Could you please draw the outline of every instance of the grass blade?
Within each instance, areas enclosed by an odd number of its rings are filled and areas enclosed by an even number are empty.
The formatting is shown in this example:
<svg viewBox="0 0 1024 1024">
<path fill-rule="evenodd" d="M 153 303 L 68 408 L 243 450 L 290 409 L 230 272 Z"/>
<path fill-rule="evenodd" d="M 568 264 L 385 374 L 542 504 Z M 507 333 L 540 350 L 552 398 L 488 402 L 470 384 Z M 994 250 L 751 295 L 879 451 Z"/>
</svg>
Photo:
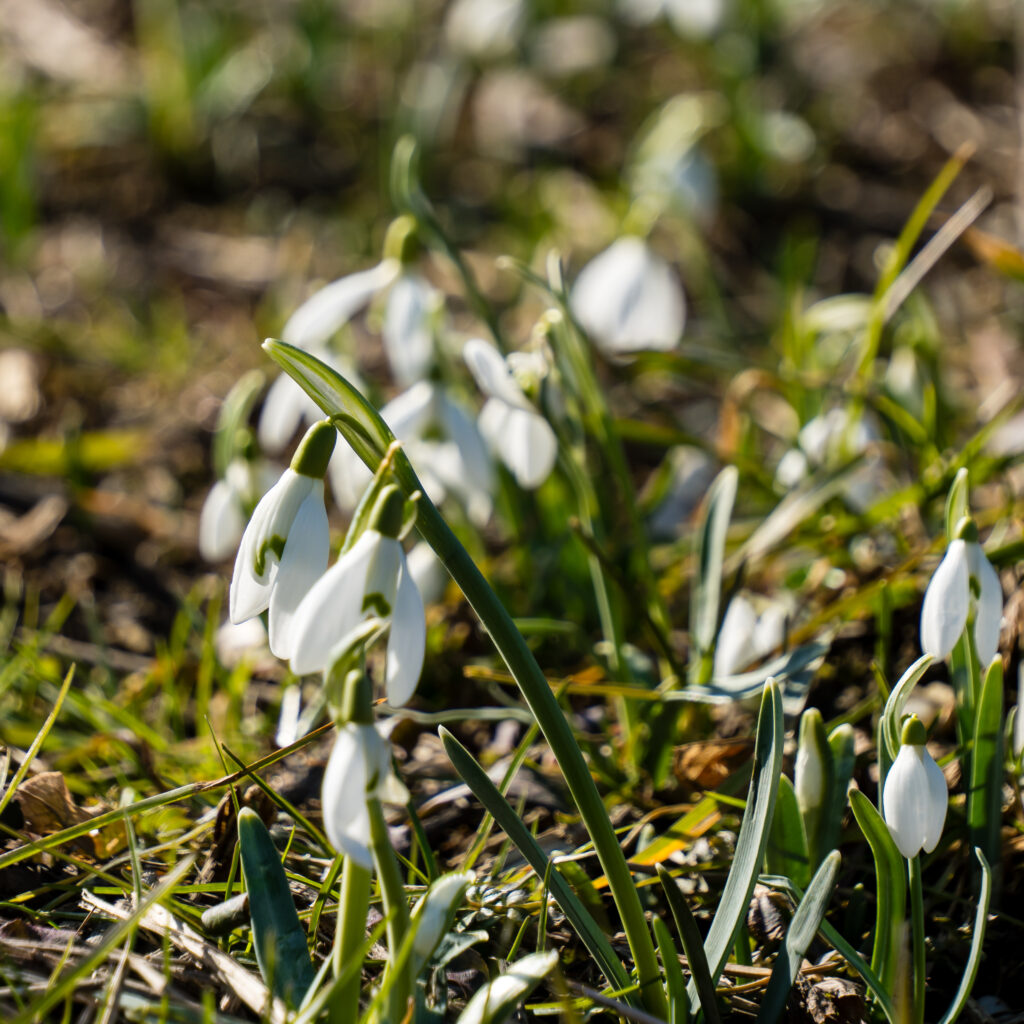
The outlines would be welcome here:
<svg viewBox="0 0 1024 1024">
<path fill-rule="evenodd" d="M 759 714 L 754 754 L 753 775 L 733 860 L 719 906 L 704 946 L 713 983 L 719 978 L 732 950 L 735 937 L 745 918 L 753 890 L 763 861 L 778 791 L 784 740 L 784 726 L 781 693 L 772 679 L 766 683 Z M 696 986 L 692 982 L 689 989 L 692 1006 L 696 993 Z"/>
<path fill-rule="evenodd" d="M 250 808 L 243 808 L 238 814 L 238 831 L 243 877 L 250 896 L 249 905 L 254 946 L 261 975 L 269 988 L 290 1007 L 299 1006 L 314 977 L 314 972 L 308 953 L 305 933 L 300 923 L 291 892 L 278 852 L 265 825 L 257 813 Z"/>
<path fill-rule="evenodd" d="M 703 1011 L 705 1024 L 718 1024 L 719 1018 L 714 982 L 711 976 L 704 948 L 696 922 L 683 895 L 668 870 L 660 863 L 656 868 L 686 954 L 696 995 L 696 1001 L 691 995 L 691 1009 Z"/>
<path fill-rule="evenodd" d="M 691 593 L 690 622 L 690 683 L 700 685 L 709 681 L 712 674 L 714 646 L 717 633 L 720 605 L 725 542 L 737 490 L 738 472 L 734 466 L 726 466 L 709 488 L 704 519 L 696 535 L 696 566 Z"/>
<path fill-rule="evenodd" d="M 445 750 L 460 776 L 520 852 L 540 879 L 547 878 L 552 895 L 590 952 L 613 989 L 627 989 L 631 984 L 631 980 L 604 934 L 557 868 L 550 865 L 549 859 L 515 811 L 466 748 L 444 727 L 438 730 Z"/>
<path fill-rule="evenodd" d="M 1001 658 L 997 656 L 989 666 L 983 682 L 974 720 L 974 740 L 970 768 L 970 787 L 968 793 L 967 817 L 972 845 L 982 850 L 988 863 L 999 865 L 1001 857 L 1001 836 L 1003 771 L 1002 738 L 1003 671 Z"/>
<path fill-rule="evenodd" d="M 949 1009 L 938 1024 L 951 1024 L 958 1019 L 966 1004 L 980 965 L 988 913 L 992 892 L 992 872 L 988 861 L 980 848 L 975 848 L 974 852 L 979 862 L 981 873 L 981 882 L 970 951 L 960 986 Z"/>
<path fill-rule="evenodd" d="M 768 870 L 772 873 L 788 877 L 801 887 L 806 885 L 810 872 L 808 845 L 802 817 L 793 785 L 784 774 L 780 777 L 776 808 L 773 816 L 766 853 Z"/>
<path fill-rule="evenodd" d="M 661 957 L 665 975 L 665 983 L 669 1006 L 669 1024 L 685 1024 L 689 1016 L 689 1007 L 685 983 L 678 959 L 678 953 L 667 926 L 659 916 L 655 915 L 651 921 L 655 938 Z"/>
<path fill-rule="evenodd" d="M 814 938 L 826 911 L 836 880 L 841 861 L 839 851 L 833 850 L 822 861 L 797 909 L 786 933 L 782 950 L 778 954 L 757 1019 L 765 1024 L 780 1019 L 787 999 L 807 949 Z"/>
<path fill-rule="evenodd" d="M 906 703 L 913 689 L 934 660 L 932 655 L 924 654 L 919 658 L 906 670 L 889 695 L 879 722 L 879 734 L 878 751 L 880 790 L 884 785 L 885 778 L 898 753 L 900 745 L 901 720 Z"/>
</svg>

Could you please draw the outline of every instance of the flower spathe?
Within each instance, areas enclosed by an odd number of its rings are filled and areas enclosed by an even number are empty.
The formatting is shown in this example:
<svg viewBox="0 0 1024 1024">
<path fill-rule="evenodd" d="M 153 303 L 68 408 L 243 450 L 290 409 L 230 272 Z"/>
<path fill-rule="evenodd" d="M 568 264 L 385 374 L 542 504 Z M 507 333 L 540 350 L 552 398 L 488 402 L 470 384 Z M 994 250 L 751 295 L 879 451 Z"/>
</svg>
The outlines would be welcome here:
<svg viewBox="0 0 1024 1024">
<path fill-rule="evenodd" d="M 550 425 L 529 402 L 518 384 L 508 363 L 494 347 L 481 339 L 473 339 L 466 343 L 462 354 L 478 385 L 488 397 L 478 420 L 480 431 L 486 441 L 512 472 L 521 487 L 531 489 L 538 487 L 552 471 L 557 454 L 557 439 Z"/>
<path fill-rule="evenodd" d="M 948 791 L 943 774 L 924 744 L 924 728 L 916 718 L 911 718 L 904 728 L 902 745 L 885 781 L 882 798 L 883 815 L 892 837 L 901 854 L 908 859 L 918 855 L 923 850 L 929 853 L 938 845 L 944 825 L 948 802 Z"/>
<path fill-rule="evenodd" d="M 950 544 L 943 559 L 928 584 L 922 607 L 920 628 L 922 651 L 940 659 L 948 656 L 964 631 L 973 612 L 974 619 L 973 634 L 978 655 L 983 666 L 988 664 L 997 653 L 1003 602 L 1002 588 L 998 576 L 978 542 L 972 526 L 963 528 L 967 536 L 957 536 Z"/>
<path fill-rule="evenodd" d="M 324 827 L 332 846 L 363 868 L 372 870 L 373 861 L 370 845 L 370 820 L 367 799 L 378 799 L 385 802 L 404 804 L 408 799 L 409 793 L 392 770 L 390 745 L 374 725 L 349 722 L 339 727 L 323 780 L 322 801 Z"/>
<path fill-rule="evenodd" d="M 679 282 L 669 265 L 656 255 L 641 238 L 626 236 L 617 240 L 582 269 L 572 289 L 570 300 L 573 315 L 596 344 L 609 355 L 625 355 L 644 350 L 669 350 L 679 342 L 685 322 L 685 299 Z"/>
<path fill-rule="evenodd" d="M 388 703 L 395 707 L 403 705 L 413 694 L 423 665 L 426 629 L 422 598 L 408 569 L 404 553 L 398 540 L 369 528 L 340 559 L 309 588 L 295 612 L 291 625 L 289 641 L 291 669 L 298 674 L 327 671 L 350 644 L 353 635 L 371 615 L 390 622 L 385 678 Z"/>
<path fill-rule="evenodd" d="M 290 658 L 291 619 L 304 595 L 326 568 L 329 554 L 329 530 L 325 505 L 323 477 L 336 437 L 335 428 L 326 421 L 313 426 L 307 433 L 289 467 L 259 502 L 243 534 L 236 559 L 229 592 L 229 612 L 232 623 L 241 623 L 269 609 L 269 643 L 274 656 Z"/>
</svg>

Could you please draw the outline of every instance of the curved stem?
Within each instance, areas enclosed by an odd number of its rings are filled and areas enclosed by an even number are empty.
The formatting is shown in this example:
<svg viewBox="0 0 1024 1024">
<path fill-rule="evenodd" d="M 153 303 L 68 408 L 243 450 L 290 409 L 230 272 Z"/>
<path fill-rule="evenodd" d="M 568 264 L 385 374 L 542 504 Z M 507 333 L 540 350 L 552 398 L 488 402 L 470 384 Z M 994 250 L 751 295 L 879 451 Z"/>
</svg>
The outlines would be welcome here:
<svg viewBox="0 0 1024 1024">
<path fill-rule="evenodd" d="M 332 951 L 332 964 L 334 976 L 340 975 L 348 962 L 358 954 L 364 942 L 370 895 L 371 876 L 369 871 L 347 858 L 343 870 L 334 944 Z M 361 972 L 357 972 L 350 981 L 337 991 L 331 1001 L 329 1011 L 329 1024 L 347 1024 L 358 1019 Z"/>
<path fill-rule="evenodd" d="M 913 1020 L 918 1024 L 923 1024 L 926 983 L 926 968 L 923 896 L 920 856 L 915 856 L 908 859 L 912 920 L 913 968 Z"/>
<path fill-rule="evenodd" d="M 370 796 L 366 801 L 370 819 L 371 847 L 377 872 L 387 923 L 387 934 L 389 950 L 389 964 L 388 971 L 392 969 L 409 928 L 410 917 L 405 891 L 398 864 L 388 832 L 380 800 Z M 411 990 L 407 965 L 401 968 L 401 974 L 393 980 L 391 990 L 392 1006 L 395 1011 L 394 1020 L 403 1019 Z"/>
</svg>

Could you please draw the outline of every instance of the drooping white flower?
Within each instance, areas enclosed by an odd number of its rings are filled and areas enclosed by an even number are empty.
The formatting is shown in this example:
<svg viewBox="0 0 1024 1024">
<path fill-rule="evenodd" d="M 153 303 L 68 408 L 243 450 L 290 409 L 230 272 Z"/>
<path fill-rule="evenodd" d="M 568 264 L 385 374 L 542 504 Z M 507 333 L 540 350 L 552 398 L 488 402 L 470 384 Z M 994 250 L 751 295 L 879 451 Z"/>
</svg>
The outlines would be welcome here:
<svg viewBox="0 0 1024 1024">
<path fill-rule="evenodd" d="M 491 344 L 481 339 L 473 339 L 465 344 L 463 355 L 478 385 L 489 397 L 482 410 L 478 421 L 481 435 L 512 472 L 520 486 L 529 489 L 537 488 L 551 472 L 557 455 L 557 439 L 550 425 L 529 402 L 515 378 L 509 364 Z"/>
<path fill-rule="evenodd" d="M 466 412 L 448 397 L 438 385 L 421 380 L 381 408 L 381 416 L 401 442 L 428 495 L 435 504 L 440 504 L 449 492 L 461 503 L 474 523 L 482 526 L 490 516 L 492 508 L 491 496 L 495 485 L 492 463 L 480 431 Z"/>
<path fill-rule="evenodd" d="M 405 804 L 410 794 L 392 771 L 390 745 L 373 725 L 350 722 L 339 727 L 323 780 L 322 797 L 323 820 L 327 836 L 334 848 L 367 870 L 374 868 L 370 844 L 370 820 L 366 800 L 376 798 L 385 802 Z"/>
<path fill-rule="evenodd" d="M 719 678 L 734 675 L 779 646 L 783 642 L 787 613 L 785 605 L 777 601 L 769 601 L 759 615 L 750 599 L 741 593 L 737 593 L 729 603 L 716 642 L 712 676 Z"/>
<path fill-rule="evenodd" d="M 505 55 L 514 49 L 522 33 L 526 10 L 523 0 L 455 0 L 448 9 L 443 28 L 443 35 L 448 47 L 457 54 L 479 60 L 492 60 Z"/>
<path fill-rule="evenodd" d="M 926 748 L 924 726 L 912 715 L 904 726 L 902 745 L 885 781 L 882 795 L 883 815 L 896 846 L 904 857 L 912 858 L 922 850 L 930 853 L 938 844 L 944 825 L 948 802 L 948 791 L 943 773 Z"/>
<path fill-rule="evenodd" d="M 425 379 L 433 360 L 434 350 L 431 320 L 442 301 L 440 293 L 421 276 L 410 270 L 400 275 L 391 288 L 387 299 L 382 330 L 385 351 L 395 379 L 403 387 Z"/>
<path fill-rule="evenodd" d="M 269 609 L 269 636 L 271 651 L 279 658 L 290 658 L 290 623 L 295 610 L 309 589 L 326 568 L 329 554 L 329 531 L 324 500 L 323 476 L 336 436 L 335 427 L 323 422 L 310 429 L 299 448 L 291 465 L 259 502 L 243 535 L 234 567 L 229 594 L 229 610 L 232 623 L 240 623 Z"/>
<path fill-rule="evenodd" d="M 246 510 L 257 497 L 273 484 L 273 479 L 268 477 L 271 471 L 265 464 L 255 465 L 243 459 L 236 459 L 230 463 L 223 479 L 216 481 L 208 494 L 200 513 L 198 533 L 198 546 L 201 557 L 210 562 L 220 562 L 236 551 L 246 524 Z"/>
<path fill-rule="evenodd" d="M 580 325 L 601 349 L 611 355 L 622 355 L 644 350 L 670 350 L 680 341 L 685 321 L 685 301 L 682 289 L 672 269 L 640 238 L 627 236 L 617 240 L 582 269 L 571 291 L 570 306 Z"/>
<path fill-rule="evenodd" d="M 938 659 L 948 656 L 963 632 L 972 613 L 974 617 L 974 638 L 978 655 L 983 666 L 987 665 L 997 653 L 1003 602 L 1002 588 L 998 576 L 977 540 L 977 532 L 972 523 L 962 522 L 957 528 L 957 537 L 950 544 L 943 559 L 929 582 L 923 602 L 920 627 L 922 650 Z"/>
<path fill-rule="evenodd" d="M 422 598 L 408 569 L 404 552 L 396 538 L 368 528 L 356 542 L 308 591 L 295 612 L 290 636 L 291 666 L 294 673 L 303 674 L 328 670 L 349 645 L 353 635 L 371 615 L 390 623 L 385 677 L 388 702 L 396 707 L 406 703 L 414 692 L 423 665 L 426 630 Z"/>
</svg>

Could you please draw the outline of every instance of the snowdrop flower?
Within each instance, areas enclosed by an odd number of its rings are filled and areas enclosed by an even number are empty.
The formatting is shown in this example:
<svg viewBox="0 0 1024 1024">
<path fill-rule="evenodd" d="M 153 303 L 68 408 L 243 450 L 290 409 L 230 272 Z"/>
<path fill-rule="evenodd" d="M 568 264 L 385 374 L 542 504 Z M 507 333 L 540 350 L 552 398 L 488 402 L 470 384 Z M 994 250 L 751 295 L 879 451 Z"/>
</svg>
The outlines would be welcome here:
<svg viewBox="0 0 1024 1024">
<path fill-rule="evenodd" d="M 323 780 L 322 805 L 325 830 L 334 848 L 368 871 L 374 867 L 370 844 L 370 822 L 367 800 L 376 799 L 390 803 L 405 804 L 409 798 L 408 792 L 392 770 L 390 745 L 373 724 L 349 722 L 339 727 Z"/>
<path fill-rule="evenodd" d="M 329 552 L 329 532 L 324 499 L 323 477 L 335 442 L 336 430 L 329 421 L 322 421 L 307 432 L 288 469 L 259 502 L 243 535 L 236 560 L 229 593 L 230 620 L 238 625 L 269 608 L 269 640 L 272 653 L 279 658 L 290 658 L 290 623 L 299 603 L 314 582 L 326 569 Z"/>
<path fill-rule="evenodd" d="M 950 544 L 942 561 L 929 582 L 923 602 L 920 627 L 922 650 L 940 659 L 949 655 L 968 623 L 973 618 L 974 641 L 982 666 L 986 666 L 997 654 L 1003 602 L 1002 588 L 998 575 L 986 557 L 977 539 L 977 529 L 972 520 L 965 518 L 956 526 L 955 538 Z"/>
<path fill-rule="evenodd" d="M 815 708 L 808 708 L 801 716 L 799 740 L 794 769 L 794 788 L 801 814 L 806 818 L 820 809 L 825 793 L 825 778 L 826 774 L 825 759 L 828 755 L 827 739 L 820 711 Z"/>
<path fill-rule="evenodd" d="M 445 41 L 453 52 L 466 57 L 484 61 L 499 58 L 513 51 L 522 33 L 526 12 L 523 0 L 455 0 L 448 10 L 443 29 Z"/>
<path fill-rule="evenodd" d="M 531 489 L 538 487 L 552 471 L 557 454 L 557 439 L 551 426 L 528 401 L 516 380 L 511 366 L 491 344 L 479 338 L 466 343 L 463 352 L 466 362 L 478 385 L 488 397 L 479 417 L 479 428 L 485 440 L 512 472 L 521 487 Z"/>
<path fill-rule="evenodd" d="M 725 614 L 715 648 L 713 678 L 721 678 L 736 674 L 780 645 L 783 641 L 788 609 L 779 601 L 770 601 L 759 616 L 752 602 L 740 592 L 732 598 Z"/>
<path fill-rule="evenodd" d="M 917 856 L 922 849 L 930 853 L 936 846 L 941 836 L 947 811 L 948 793 L 944 775 L 926 748 L 926 733 L 923 725 L 916 716 L 910 716 L 903 727 L 901 748 L 885 780 L 882 799 L 884 819 L 901 854 L 908 859 Z"/>
<path fill-rule="evenodd" d="M 402 518 L 402 499 L 396 488 L 386 489 L 378 505 L 377 528 L 367 529 L 347 552 L 310 587 L 295 611 L 288 643 L 291 668 L 297 675 L 330 670 L 371 616 L 390 623 L 385 676 L 387 700 L 394 708 L 405 704 L 413 694 L 423 666 L 426 630 L 423 601 L 406 563 L 405 554 L 397 538 Z"/>
<path fill-rule="evenodd" d="M 484 440 L 470 416 L 446 395 L 440 386 L 421 380 L 381 408 L 381 415 L 403 446 L 431 500 L 439 505 L 450 492 L 464 506 L 471 520 L 481 527 L 489 519 L 492 508 L 491 496 L 494 489 L 493 467 Z"/>
<path fill-rule="evenodd" d="M 571 291 L 570 303 L 573 314 L 586 332 L 603 351 L 610 355 L 621 355 L 643 350 L 669 350 L 677 344 L 682 334 L 685 321 L 685 300 L 679 281 L 669 266 L 640 238 L 627 236 L 617 240 L 582 269 Z"/>
</svg>

